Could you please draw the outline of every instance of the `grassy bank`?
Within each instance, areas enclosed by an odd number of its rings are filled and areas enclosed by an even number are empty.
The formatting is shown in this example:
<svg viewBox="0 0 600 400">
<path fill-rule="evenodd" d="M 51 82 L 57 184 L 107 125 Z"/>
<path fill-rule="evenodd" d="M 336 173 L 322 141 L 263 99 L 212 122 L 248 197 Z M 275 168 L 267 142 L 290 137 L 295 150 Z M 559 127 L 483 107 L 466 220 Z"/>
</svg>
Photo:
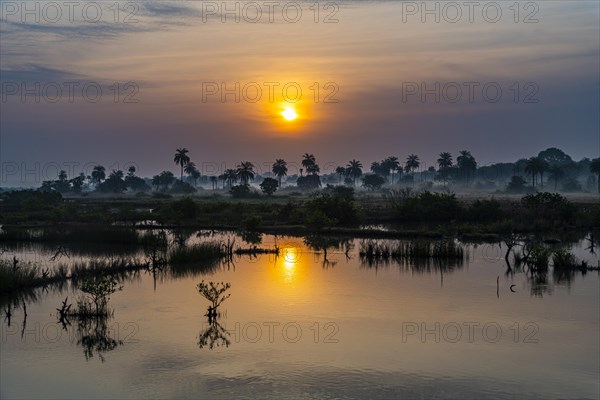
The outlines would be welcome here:
<svg viewBox="0 0 600 400">
<path fill-rule="evenodd" d="M 0 203 L 0 224 L 4 225 L 0 235 L 0 241 L 41 241 L 139 244 L 139 238 L 134 229 L 158 227 L 241 230 L 280 234 L 303 235 L 315 233 L 339 234 L 374 238 L 459 236 L 494 239 L 494 235 L 513 232 L 524 233 L 553 232 L 562 233 L 570 231 L 600 228 L 600 203 L 570 201 L 558 194 L 544 193 L 518 197 L 474 199 L 462 199 L 452 194 L 442 193 L 399 191 L 376 195 L 355 194 L 352 188 L 326 188 L 312 195 L 239 199 L 220 197 L 185 197 L 173 199 L 131 199 L 111 198 L 93 199 L 84 198 L 64 200 L 40 207 L 33 200 L 16 203 Z M 47 227 L 41 234 L 16 228 Z M 371 227 L 385 225 L 385 230 Z"/>
</svg>

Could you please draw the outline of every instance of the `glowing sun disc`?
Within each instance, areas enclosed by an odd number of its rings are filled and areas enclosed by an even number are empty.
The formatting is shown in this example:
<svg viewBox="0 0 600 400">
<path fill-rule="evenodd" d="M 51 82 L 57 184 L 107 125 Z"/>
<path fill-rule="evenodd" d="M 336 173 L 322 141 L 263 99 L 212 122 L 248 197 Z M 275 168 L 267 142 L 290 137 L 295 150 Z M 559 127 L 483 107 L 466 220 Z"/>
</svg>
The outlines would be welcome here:
<svg viewBox="0 0 600 400">
<path fill-rule="evenodd" d="M 298 116 L 294 109 L 290 107 L 286 107 L 284 111 L 280 114 L 287 120 L 290 121 L 295 120 Z"/>
</svg>

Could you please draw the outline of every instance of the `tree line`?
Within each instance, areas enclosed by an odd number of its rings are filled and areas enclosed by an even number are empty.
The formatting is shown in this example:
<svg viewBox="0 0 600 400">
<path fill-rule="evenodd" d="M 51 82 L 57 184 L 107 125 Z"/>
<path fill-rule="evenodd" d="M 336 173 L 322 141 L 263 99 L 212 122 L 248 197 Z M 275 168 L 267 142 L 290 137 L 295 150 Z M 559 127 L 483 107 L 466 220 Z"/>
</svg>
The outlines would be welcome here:
<svg viewBox="0 0 600 400">
<path fill-rule="evenodd" d="M 191 194 L 209 184 L 212 190 L 227 189 L 234 196 L 243 196 L 250 193 L 250 183 L 258 178 L 262 192 L 268 195 L 273 194 L 286 183 L 288 187 L 296 187 L 302 190 L 314 190 L 320 188 L 323 183 L 352 186 L 361 186 L 367 190 L 374 191 L 386 186 L 414 186 L 418 183 L 423 189 L 430 189 L 436 181 L 443 186 L 453 185 L 465 188 L 504 190 L 515 193 L 529 192 L 551 187 L 556 191 L 560 188 L 565 191 L 583 191 L 585 186 L 589 191 L 596 185 L 600 194 L 600 157 L 592 160 L 585 158 L 577 162 L 558 148 L 549 148 L 532 157 L 511 163 L 497 163 L 480 167 L 469 150 L 460 151 L 455 160 L 450 152 L 441 152 L 436 160 L 437 170 L 433 165 L 424 170 L 420 169 L 422 165 L 418 155 L 410 154 L 402 161 L 396 156 L 390 156 L 380 161 L 372 162 L 368 172 L 361 161 L 354 159 L 336 167 L 333 173 L 323 174 L 314 154 L 303 153 L 298 174 L 288 175 L 289 170 L 287 161 L 279 158 L 274 161 L 270 173 L 259 175 L 251 161 L 242 161 L 233 168 L 224 170 L 221 175 L 203 176 L 191 159 L 188 148 L 177 148 L 172 161 L 180 170 L 179 179 L 170 171 L 163 171 L 149 179 L 136 176 L 136 168 L 131 165 L 126 174 L 120 170 L 113 170 L 108 175 L 104 166 L 96 165 L 88 177 L 82 173 L 70 179 L 65 171 L 60 171 L 56 180 L 44 181 L 40 190 L 64 193 L 79 193 L 93 191 L 103 193 L 144 192 Z M 498 183 L 506 185 L 498 188 Z"/>
</svg>

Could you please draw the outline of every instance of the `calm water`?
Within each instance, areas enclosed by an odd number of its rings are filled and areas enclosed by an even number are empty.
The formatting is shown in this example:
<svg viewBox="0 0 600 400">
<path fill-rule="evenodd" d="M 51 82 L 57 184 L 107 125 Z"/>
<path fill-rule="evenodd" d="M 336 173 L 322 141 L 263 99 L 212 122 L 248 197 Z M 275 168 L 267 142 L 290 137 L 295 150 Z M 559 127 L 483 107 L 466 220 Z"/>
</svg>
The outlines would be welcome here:
<svg viewBox="0 0 600 400">
<path fill-rule="evenodd" d="M 104 331 L 92 327 L 78 327 L 76 321 L 64 331 L 57 322 L 56 309 L 67 295 L 74 300 L 75 293 L 69 288 L 38 293 L 38 300 L 28 302 L 25 329 L 22 308 L 14 309 L 10 326 L 2 314 L 1 398 L 277 398 L 599 398 L 599 277 L 596 272 L 560 278 L 550 271 L 545 282 L 532 282 L 523 271 L 508 275 L 499 249 L 491 245 L 469 246 L 469 260 L 460 266 L 441 268 L 398 264 L 370 265 L 362 262 L 358 254 L 360 240 L 351 241 L 338 250 L 329 249 L 325 263 L 323 253 L 309 249 L 301 239 L 264 236 L 262 248 L 277 242 L 283 250 L 281 256 L 243 257 L 213 273 L 174 277 L 164 274 L 155 279 L 144 271 L 123 281 L 123 290 L 110 298 L 115 315 Z M 209 324 L 204 314 L 208 303 L 194 288 L 202 280 L 231 282 L 231 297 L 223 304 L 218 324 Z M 49 259 L 41 247 L 20 249 L 22 258 Z M 585 250 L 585 241 L 573 247 L 578 256 L 596 264 L 598 259 Z M 89 338 L 105 338 L 103 348 Z M 93 344 L 86 355 L 84 343 Z"/>
</svg>

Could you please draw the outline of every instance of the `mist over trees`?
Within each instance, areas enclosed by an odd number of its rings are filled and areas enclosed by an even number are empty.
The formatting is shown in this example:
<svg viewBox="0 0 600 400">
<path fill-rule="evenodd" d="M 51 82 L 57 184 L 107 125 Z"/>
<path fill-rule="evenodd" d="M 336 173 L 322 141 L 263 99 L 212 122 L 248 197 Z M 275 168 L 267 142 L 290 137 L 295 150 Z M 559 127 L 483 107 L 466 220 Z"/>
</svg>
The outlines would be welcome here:
<svg viewBox="0 0 600 400">
<path fill-rule="evenodd" d="M 121 170 L 107 171 L 103 165 L 96 165 L 87 177 L 83 173 L 68 178 L 66 171 L 60 171 L 56 179 L 43 182 L 39 190 L 64 194 L 85 195 L 92 192 L 108 194 L 136 193 L 142 195 L 149 193 L 156 195 L 191 194 L 204 190 L 224 190 L 237 198 L 252 194 L 259 195 L 259 190 L 269 196 L 285 190 L 314 191 L 326 184 L 350 186 L 372 191 L 406 187 L 419 190 L 481 191 L 499 193 L 529 193 L 539 191 L 568 192 L 600 192 L 600 158 L 575 161 L 560 149 L 552 147 L 544 150 L 531 157 L 509 162 L 480 165 L 470 150 L 460 150 L 457 155 L 444 151 L 439 153 L 435 166 L 425 167 L 417 154 L 408 154 L 402 163 L 400 157 L 392 155 L 372 163 L 366 169 L 362 161 L 353 159 L 334 168 L 329 164 L 329 171 L 322 172 L 315 154 L 305 152 L 297 163 L 276 157 L 269 171 L 259 172 L 251 161 L 242 161 L 218 175 L 203 175 L 192 158 L 188 149 L 182 147 L 175 150 L 173 161 L 178 168 L 178 178 L 172 171 L 163 171 L 151 178 L 138 176 L 135 166 L 129 167 L 126 174 Z M 298 173 L 290 174 L 290 165 L 297 165 Z"/>
</svg>

